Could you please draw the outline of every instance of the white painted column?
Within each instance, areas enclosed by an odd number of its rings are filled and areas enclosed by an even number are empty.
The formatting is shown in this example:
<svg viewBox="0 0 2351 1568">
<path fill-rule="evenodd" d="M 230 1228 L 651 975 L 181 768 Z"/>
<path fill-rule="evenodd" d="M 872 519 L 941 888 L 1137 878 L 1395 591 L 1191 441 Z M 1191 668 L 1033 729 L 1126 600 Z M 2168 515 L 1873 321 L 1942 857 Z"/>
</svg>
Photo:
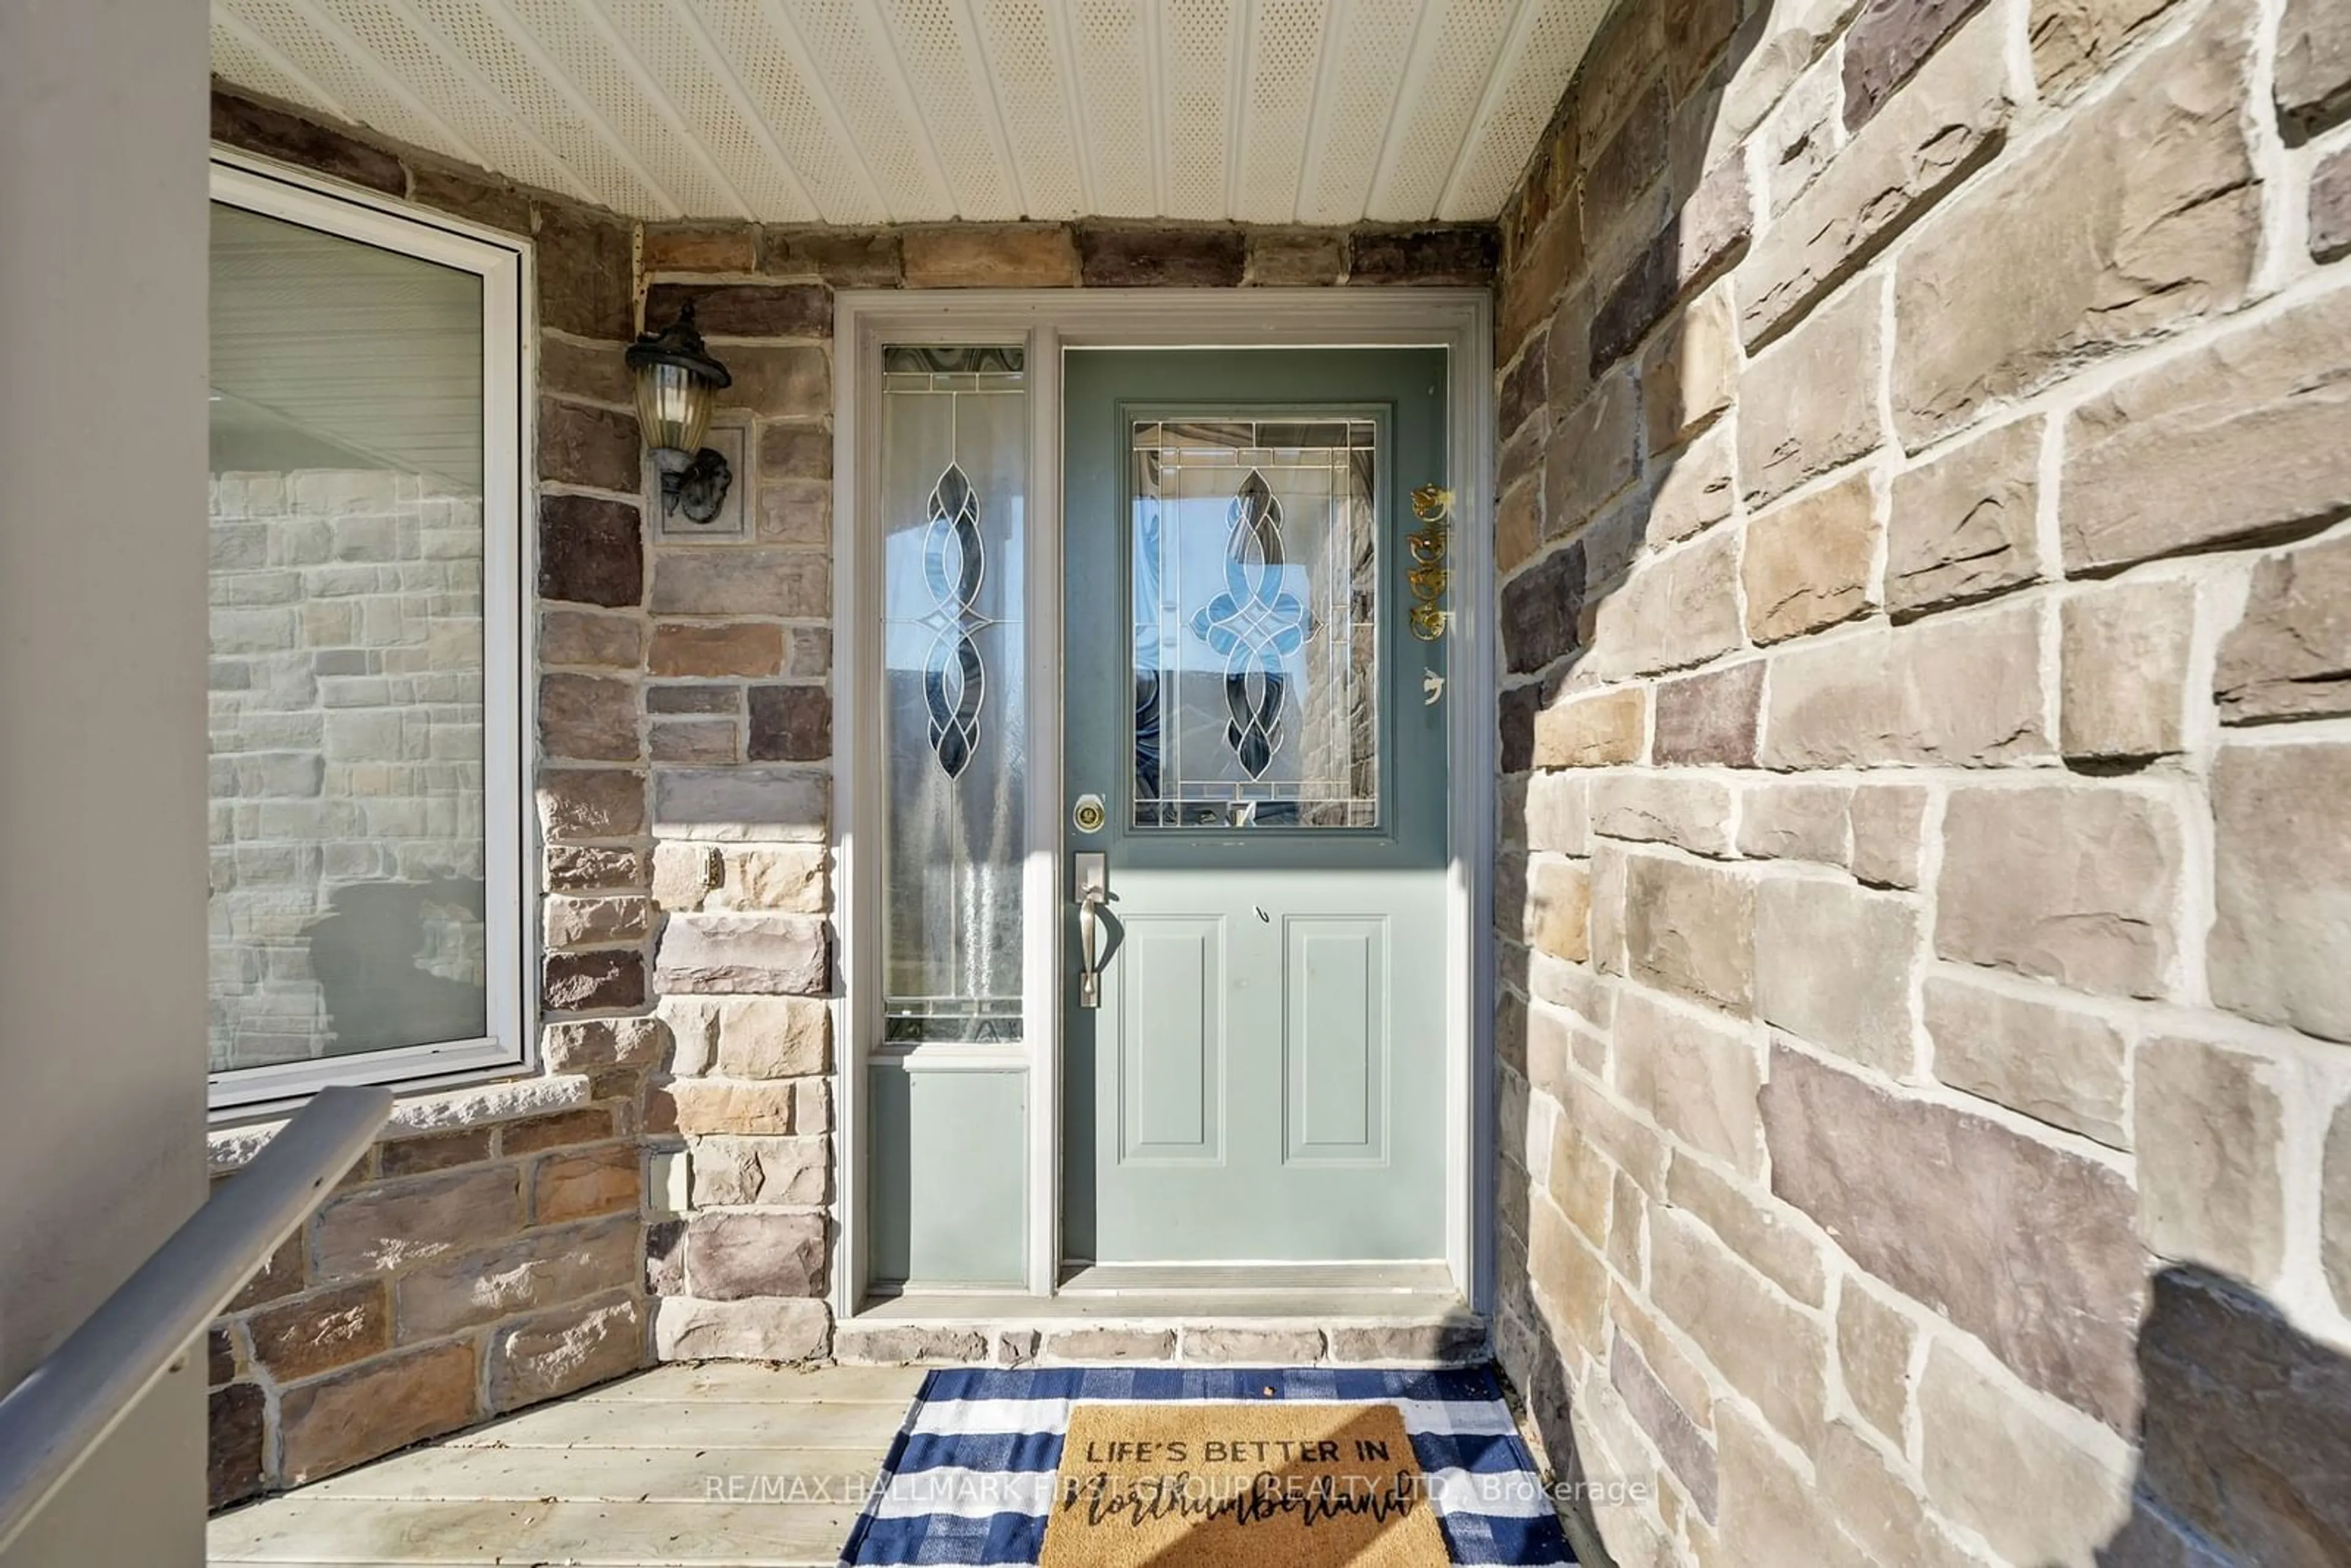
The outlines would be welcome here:
<svg viewBox="0 0 2351 1568">
<path fill-rule="evenodd" d="M 13 1386 L 203 1201 L 204 1120 L 206 217 L 207 36 L 204 6 L 183 0 L 5 0 L 0 12 L 0 1387 Z M 4 1568 L 103 1563 L 193 1568 L 204 1559 L 204 1375 L 201 1343 L 7 1552 Z"/>
</svg>

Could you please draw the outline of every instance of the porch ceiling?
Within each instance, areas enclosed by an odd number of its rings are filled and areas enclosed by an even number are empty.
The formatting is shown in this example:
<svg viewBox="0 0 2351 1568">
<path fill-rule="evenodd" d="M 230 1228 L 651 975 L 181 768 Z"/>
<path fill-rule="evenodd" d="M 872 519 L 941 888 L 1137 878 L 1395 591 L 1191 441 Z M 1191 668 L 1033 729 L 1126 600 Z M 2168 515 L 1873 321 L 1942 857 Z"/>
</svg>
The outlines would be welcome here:
<svg viewBox="0 0 2351 1568">
<path fill-rule="evenodd" d="M 1608 5 L 1601 0 L 211 0 L 213 69 L 230 83 L 645 220 L 698 218 L 842 224 L 1099 216 L 1321 224 L 1487 219 L 1496 215 Z"/>
</svg>

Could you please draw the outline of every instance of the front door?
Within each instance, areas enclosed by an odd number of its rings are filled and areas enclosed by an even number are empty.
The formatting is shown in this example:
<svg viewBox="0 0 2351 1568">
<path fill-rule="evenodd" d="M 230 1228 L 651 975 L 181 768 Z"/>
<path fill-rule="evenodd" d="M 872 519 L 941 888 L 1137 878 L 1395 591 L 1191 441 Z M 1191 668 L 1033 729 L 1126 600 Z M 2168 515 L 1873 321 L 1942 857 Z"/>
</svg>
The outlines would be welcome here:
<svg viewBox="0 0 2351 1568">
<path fill-rule="evenodd" d="M 1445 913 L 1448 852 L 1442 648 L 1410 629 L 1410 491 L 1446 481 L 1442 350 L 1071 350 L 1066 379 L 1064 871 L 1106 885 L 1107 898 L 1083 906 L 1066 880 L 1065 1258 L 1095 1264 L 1379 1262 L 1438 1260 L 1445 1254 Z M 1082 977 L 1090 939 L 1099 977 Z"/>
</svg>

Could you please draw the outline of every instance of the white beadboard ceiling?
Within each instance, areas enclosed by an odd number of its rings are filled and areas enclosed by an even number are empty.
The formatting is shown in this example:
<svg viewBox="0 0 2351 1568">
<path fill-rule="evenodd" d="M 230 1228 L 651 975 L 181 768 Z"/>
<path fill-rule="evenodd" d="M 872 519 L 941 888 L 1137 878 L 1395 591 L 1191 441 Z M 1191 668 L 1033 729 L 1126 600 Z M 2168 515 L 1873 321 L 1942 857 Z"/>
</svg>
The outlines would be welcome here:
<svg viewBox="0 0 2351 1568">
<path fill-rule="evenodd" d="M 648 220 L 695 218 L 841 225 L 1092 216 L 1324 225 L 1487 219 L 1497 215 L 1609 0 L 211 0 L 213 68 L 229 82 L 517 179 Z"/>
</svg>

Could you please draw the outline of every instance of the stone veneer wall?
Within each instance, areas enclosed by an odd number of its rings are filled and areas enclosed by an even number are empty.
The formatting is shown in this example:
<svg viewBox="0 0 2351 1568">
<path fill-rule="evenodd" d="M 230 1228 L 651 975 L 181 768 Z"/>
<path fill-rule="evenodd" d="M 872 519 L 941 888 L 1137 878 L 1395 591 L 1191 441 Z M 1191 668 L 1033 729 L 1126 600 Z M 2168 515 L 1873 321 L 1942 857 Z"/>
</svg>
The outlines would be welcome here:
<svg viewBox="0 0 2351 1568">
<path fill-rule="evenodd" d="M 1651 1493 L 1600 1492 L 1590 1512 L 1619 1563 L 2290 1563 L 2351 1562 L 2351 9 L 2326 0 L 1631 0 L 1604 28 L 1505 215 L 1498 346 L 1503 701 L 1501 1354 L 1564 1469 Z"/>
<path fill-rule="evenodd" d="M 816 1358 L 831 1350 L 831 947 L 829 852 L 832 289 L 839 287 L 1488 285 L 1499 246 L 1491 226 L 1344 230 L 1044 224 L 874 230 L 632 224 L 235 95 L 214 93 L 215 140 L 534 238 L 539 297 L 537 823 L 542 852 L 539 1075 L 402 1103 L 393 1130 L 213 1331 L 214 1503 L 305 1480 L 661 1358 Z M 666 543 L 643 513 L 639 442 L 621 354 L 643 311 L 662 321 L 690 296 L 711 346 L 736 377 L 717 420 L 746 428 L 747 538 Z M 234 1170 L 266 1130 L 214 1135 L 214 1169 Z"/>
</svg>

